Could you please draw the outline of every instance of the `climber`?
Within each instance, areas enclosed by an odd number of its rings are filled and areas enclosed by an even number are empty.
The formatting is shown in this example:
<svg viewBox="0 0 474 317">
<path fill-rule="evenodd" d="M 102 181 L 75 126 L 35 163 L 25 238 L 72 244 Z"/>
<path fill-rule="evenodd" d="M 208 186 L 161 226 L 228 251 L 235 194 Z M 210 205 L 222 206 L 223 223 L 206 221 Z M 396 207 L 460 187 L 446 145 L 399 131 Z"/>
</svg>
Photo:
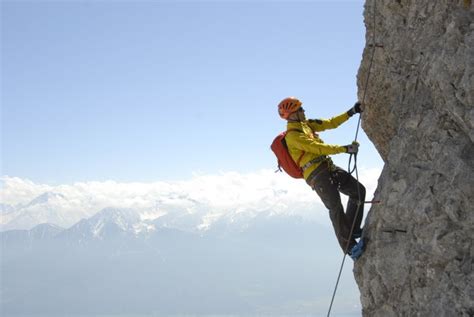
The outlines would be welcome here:
<svg viewBox="0 0 474 317">
<path fill-rule="evenodd" d="M 304 178 L 309 186 L 318 194 L 325 206 L 329 211 L 330 218 L 337 238 L 341 248 L 355 260 L 360 257 L 364 249 L 364 240 L 356 241 L 363 234 L 360 226 L 362 221 L 365 196 L 365 187 L 359 183 L 359 191 L 357 188 L 358 182 L 352 175 L 334 164 L 328 155 L 342 153 L 357 154 L 359 145 L 355 143 L 343 146 L 325 144 L 316 132 L 336 128 L 355 114 L 362 112 L 361 105 L 358 101 L 350 110 L 330 119 L 314 119 L 307 120 L 301 101 L 294 97 L 289 97 L 282 100 L 278 106 L 278 111 L 281 118 L 287 120 L 287 134 L 285 138 L 289 153 L 295 162 L 299 160 L 299 165 L 302 169 Z M 340 192 L 349 196 L 346 213 L 341 203 Z M 355 222 L 352 237 L 350 232 L 355 218 Z"/>
</svg>

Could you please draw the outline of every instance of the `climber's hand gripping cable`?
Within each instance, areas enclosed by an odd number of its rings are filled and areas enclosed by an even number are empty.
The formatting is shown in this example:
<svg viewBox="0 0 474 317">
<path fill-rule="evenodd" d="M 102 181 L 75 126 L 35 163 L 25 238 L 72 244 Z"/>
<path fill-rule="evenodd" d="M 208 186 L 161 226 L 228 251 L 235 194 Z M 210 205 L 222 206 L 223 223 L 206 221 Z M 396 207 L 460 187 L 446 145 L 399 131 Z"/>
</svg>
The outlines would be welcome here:
<svg viewBox="0 0 474 317">
<path fill-rule="evenodd" d="M 351 118 L 354 114 L 363 112 L 363 109 L 361 108 L 361 104 L 358 100 L 358 102 L 356 102 L 352 108 L 347 111 L 347 113 Z"/>
<path fill-rule="evenodd" d="M 357 160 L 357 156 L 359 145 L 359 144 L 356 140 L 354 141 L 353 141 L 351 145 L 346 145 L 346 152 L 350 154 L 348 166 L 348 171 L 351 175 L 352 174 L 356 168 Z M 347 113 L 350 117 L 357 113 L 361 114 L 363 110 L 361 106 L 361 102 L 357 101 L 352 108 L 347 111 Z M 351 166 L 352 158 L 354 155 L 354 166 L 351 170 Z M 357 135 L 356 138 L 357 140 Z"/>
<path fill-rule="evenodd" d="M 352 154 L 356 155 L 358 153 L 359 143 L 355 141 L 351 143 L 353 144 L 343 146 L 346 148 L 346 152 L 352 155 Z"/>
</svg>

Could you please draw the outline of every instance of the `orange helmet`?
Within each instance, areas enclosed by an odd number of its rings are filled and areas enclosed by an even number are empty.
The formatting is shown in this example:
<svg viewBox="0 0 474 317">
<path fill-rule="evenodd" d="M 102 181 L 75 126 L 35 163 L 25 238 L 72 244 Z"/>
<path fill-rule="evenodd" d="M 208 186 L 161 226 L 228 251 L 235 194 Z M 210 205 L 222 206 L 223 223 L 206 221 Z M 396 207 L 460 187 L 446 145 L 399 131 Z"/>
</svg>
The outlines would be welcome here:
<svg viewBox="0 0 474 317">
<path fill-rule="evenodd" d="M 293 113 L 295 112 L 301 107 L 302 103 L 300 100 L 295 97 L 287 97 L 280 102 L 278 106 L 278 111 L 281 118 L 286 119 Z"/>
</svg>

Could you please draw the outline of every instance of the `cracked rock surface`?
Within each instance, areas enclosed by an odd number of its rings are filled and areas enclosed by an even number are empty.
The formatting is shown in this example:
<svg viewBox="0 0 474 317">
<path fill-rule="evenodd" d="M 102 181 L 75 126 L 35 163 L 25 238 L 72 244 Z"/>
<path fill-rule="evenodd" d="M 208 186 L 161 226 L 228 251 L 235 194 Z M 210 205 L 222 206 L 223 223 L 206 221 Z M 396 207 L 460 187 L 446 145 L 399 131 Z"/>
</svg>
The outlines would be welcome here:
<svg viewBox="0 0 474 317">
<path fill-rule="evenodd" d="M 474 128 L 474 2 L 462 0 L 376 0 L 375 25 L 373 18 L 374 0 L 365 3 L 366 45 L 358 75 L 359 100 L 362 100 L 372 53 L 375 49 L 365 100 L 362 127 L 375 145 L 385 163 L 375 196 L 381 203 L 371 207 L 367 217 L 364 234 L 368 239 L 367 251 L 354 265 L 354 274 L 360 290 L 364 316 L 474 316 Z"/>
</svg>

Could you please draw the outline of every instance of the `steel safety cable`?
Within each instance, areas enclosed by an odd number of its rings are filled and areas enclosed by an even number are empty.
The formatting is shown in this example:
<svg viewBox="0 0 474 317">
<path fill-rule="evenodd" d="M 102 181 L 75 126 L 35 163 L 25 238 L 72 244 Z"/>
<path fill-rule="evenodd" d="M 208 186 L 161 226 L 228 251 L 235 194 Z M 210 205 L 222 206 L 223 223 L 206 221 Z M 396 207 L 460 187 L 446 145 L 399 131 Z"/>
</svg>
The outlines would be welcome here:
<svg viewBox="0 0 474 317">
<path fill-rule="evenodd" d="M 344 265 L 347 253 L 356 221 L 361 208 L 360 207 L 362 203 L 361 199 L 360 186 L 357 165 L 357 154 L 354 154 L 354 167 L 352 171 L 350 169 L 352 157 L 352 153 L 349 158 L 349 162 L 348 171 L 350 173 L 355 172 L 357 183 L 358 201 L 356 214 L 353 221 L 347 243 L 345 248 L 343 257 L 339 271 L 335 287 L 333 293 L 328 311 L 327 316 L 328 317 L 330 316 L 335 297 Z M 364 106 L 366 97 L 369 81 L 375 53 L 376 43 L 375 41 L 376 37 L 376 0 L 373 0 L 373 24 L 372 45 L 372 49 L 370 61 L 364 86 L 362 102 Z M 358 133 L 360 128 L 361 119 L 361 115 L 359 115 L 357 127 L 354 142 L 356 142 L 358 137 Z"/>
</svg>

